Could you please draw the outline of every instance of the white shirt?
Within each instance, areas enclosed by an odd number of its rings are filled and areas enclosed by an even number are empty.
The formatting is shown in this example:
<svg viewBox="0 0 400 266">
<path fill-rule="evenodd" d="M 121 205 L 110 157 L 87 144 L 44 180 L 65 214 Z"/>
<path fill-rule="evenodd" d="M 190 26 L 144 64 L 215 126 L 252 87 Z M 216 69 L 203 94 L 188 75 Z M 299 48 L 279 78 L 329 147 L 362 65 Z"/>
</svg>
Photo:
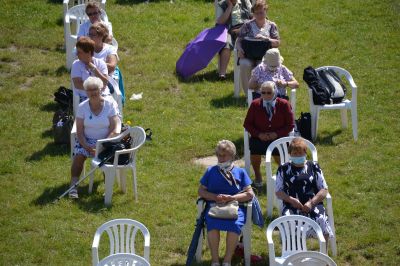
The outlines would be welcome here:
<svg viewBox="0 0 400 266">
<path fill-rule="evenodd" d="M 78 59 L 74 61 L 72 65 L 71 72 L 71 79 L 76 78 L 81 78 L 84 82 L 88 77 L 92 76 L 96 76 L 94 72 L 93 74 L 86 66 L 83 62 Z M 108 71 L 106 63 L 102 60 L 95 58 L 93 58 L 93 63 L 99 71 L 103 74 L 107 76 L 108 75 Z M 83 90 L 77 89 L 75 87 L 73 88 L 76 93 L 81 96 L 87 97 L 87 93 Z M 109 94 L 108 86 L 103 93 L 108 94 Z"/>
<path fill-rule="evenodd" d="M 115 101 L 111 101 L 107 99 L 104 100 L 103 108 L 98 115 L 92 114 L 89 103 L 89 98 L 81 103 L 79 105 L 76 117 L 84 120 L 84 134 L 86 138 L 97 139 L 103 139 L 107 137 L 109 132 L 110 122 L 109 118 L 118 115 L 118 107 Z"/>
<path fill-rule="evenodd" d="M 103 45 L 103 49 L 98 53 L 94 52 L 94 57 L 102 60 L 106 62 L 107 57 L 110 55 L 115 55 L 118 61 L 119 59 L 119 58 L 117 54 L 117 49 L 113 46 L 109 44 L 105 43 Z"/>
</svg>

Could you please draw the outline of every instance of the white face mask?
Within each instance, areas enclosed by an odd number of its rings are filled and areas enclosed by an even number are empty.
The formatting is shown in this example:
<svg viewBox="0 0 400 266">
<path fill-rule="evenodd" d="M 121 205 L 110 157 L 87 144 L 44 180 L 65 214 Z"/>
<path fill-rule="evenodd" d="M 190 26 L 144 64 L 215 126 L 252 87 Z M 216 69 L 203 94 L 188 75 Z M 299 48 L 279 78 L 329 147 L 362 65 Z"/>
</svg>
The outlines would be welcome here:
<svg viewBox="0 0 400 266">
<path fill-rule="evenodd" d="M 232 163 L 231 159 L 230 161 L 229 159 L 228 161 L 220 163 L 217 164 L 220 169 L 227 170 L 231 167 Z"/>
</svg>

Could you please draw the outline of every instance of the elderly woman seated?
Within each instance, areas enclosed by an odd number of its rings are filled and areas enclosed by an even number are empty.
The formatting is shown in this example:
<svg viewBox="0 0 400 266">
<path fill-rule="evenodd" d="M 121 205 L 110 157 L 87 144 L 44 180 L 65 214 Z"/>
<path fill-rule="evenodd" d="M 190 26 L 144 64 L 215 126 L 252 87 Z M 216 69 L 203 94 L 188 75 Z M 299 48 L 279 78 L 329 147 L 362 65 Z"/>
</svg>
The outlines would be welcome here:
<svg viewBox="0 0 400 266">
<path fill-rule="evenodd" d="M 95 23 L 100 22 L 104 23 L 107 28 L 109 31 L 109 37 L 108 35 L 105 41 L 105 42 L 110 43 L 112 42 L 112 27 L 111 23 L 103 21 L 102 22 L 101 15 L 102 15 L 101 10 L 99 6 L 99 3 L 95 1 L 89 1 L 86 6 L 85 11 L 85 12 L 89 18 L 90 19 L 81 25 L 80 24 L 78 35 L 77 37 L 78 41 L 81 37 L 85 36 L 89 36 L 89 32 L 90 26 L 94 24 Z"/>
<path fill-rule="evenodd" d="M 292 140 L 288 149 L 290 157 L 290 162 L 284 164 L 278 167 L 276 178 L 276 185 L 275 189 L 277 197 L 283 201 L 283 206 L 282 215 L 286 215 L 295 214 L 307 216 L 314 220 L 318 223 L 322 230 L 326 239 L 333 236 L 332 230 L 329 224 L 325 209 L 322 202 L 326 197 L 328 193 L 328 187 L 325 181 L 323 173 L 317 162 L 307 161 L 306 159 L 307 145 L 303 139 L 299 137 Z"/>
<path fill-rule="evenodd" d="M 267 51 L 263 59 L 263 62 L 258 65 L 253 69 L 249 83 L 249 88 L 257 91 L 264 82 L 268 81 L 272 81 L 276 83 L 277 87 L 277 97 L 288 99 L 286 92 L 286 88 L 298 88 L 299 84 L 297 80 L 295 79 L 293 74 L 287 67 L 282 64 L 283 60 L 281 56 L 278 48 L 272 48 Z M 257 94 L 256 97 L 260 97 Z"/>
<path fill-rule="evenodd" d="M 94 51 L 95 45 L 94 41 L 87 37 L 81 37 L 78 41 L 76 45 L 77 51 L 77 55 L 78 59 L 74 61 L 71 70 L 71 77 L 73 84 L 75 94 L 76 92 L 80 97 L 80 103 L 88 97 L 85 90 L 84 91 L 83 83 L 87 78 L 92 77 L 96 77 L 100 78 L 103 83 L 102 92 L 103 94 L 108 95 L 110 94 L 108 89 L 106 85 L 108 82 L 108 71 L 106 63 L 102 60 L 94 57 Z"/>
<path fill-rule="evenodd" d="M 198 191 L 199 196 L 211 202 L 222 203 L 233 201 L 243 202 L 251 200 L 254 195 L 251 186 L 251 181 L 244 169 L 236 167 L 233 163 L 236 153 L 236 147 L 231 141 L 223 140 L 218 143 L 216 150 L 216 155 L 218 159 L 218 165 L 208 168 L 204 175 L 200 181 L 200 186 Z M 219 266 L 219 253 L 220 231 L 227 231 L 226 240 L 226 252 L 223 261 L 223 266 L 230 266 L 232 257 L 236 247 L 241 230 L 245 223 L 246 217 L 246 212 L 244 207 L 240 206 L 238 212 L 238 218 L 233 220 L 214 218 L 209 215 L 210 206 L 206 206 L 206 222 L 208 234 L 208 240 L 212 258 L 212 266 Z"/>
<path fill-rule="evenodd" d="M 257 0 L 251 9 L 253 14 L 253 19 L 247 22 L 242 26 L 236 43 L 236 47 L 238 51 L 238 55 L 240 59 L 240 73 L 241 77 L 242 87 L 247 96 L 248 85 L 252 69 L 261 62 L 261 57 L 257 60 L 253 58 L 247 58 L 242 46 L 242 41 L 246 39 L 252 39 L 263 40 L 270 43 L 269 44 L 265 43 L 265 48 L 270 47 L 278 47 L 280 43 L 280 39 L 278 30 L 277 26 L 274 22 L 269 20 L 266 16 L 267 11 L 268 7 L 264 0 Z M 263 50 L 264 53 L 267 50 Z"/>
<path fill-rule="evenodd" d="M 261 86 L 261 98 L 255 99 L 251 104 L 248 110 L 243 126 L 248 131 L 251 136 L 249 141 L 249 145 L 251 156 L 250 158 L 253 169 L 255 173 L 255 179 L 254 186 L 260 188 L 262 185 L 262 178 L 260 170 L 261 156 L 265 154 L 268 147 L 273 141 L 279 138 L 288 136 L 294 127 L 294 119 L 290 104 L 286 99 L 277 98 L 277 89 L 275 83 L 271 81 L 266 81 Z M 279 162 L 279 155 L 277 150 L 273 150 L 273 154 L 275 161 Z"/>
<path fill-rule="evenodd" d="M 109 101 L 101 95 L 103 84 L 102 80 L 96 77 L 90 77 L 82 84 L 89 98 L 80 104 L 76 116 L 77 141 L 74 149 L 72 166 L 71 167 L 71 185 L 75 184 L 78 180 L 83 168 L 84 162 L 88 157 L 93 157 L 95 153 L 95 148 L 97 140 L 112 137 L 118 134 L 120 130 L 119 125 L 120 125 L 117 104 L 113 101 Z M 69 198 L 78 198 L 78 193 L 76 187 L 69 192 Z"/>
</svg>

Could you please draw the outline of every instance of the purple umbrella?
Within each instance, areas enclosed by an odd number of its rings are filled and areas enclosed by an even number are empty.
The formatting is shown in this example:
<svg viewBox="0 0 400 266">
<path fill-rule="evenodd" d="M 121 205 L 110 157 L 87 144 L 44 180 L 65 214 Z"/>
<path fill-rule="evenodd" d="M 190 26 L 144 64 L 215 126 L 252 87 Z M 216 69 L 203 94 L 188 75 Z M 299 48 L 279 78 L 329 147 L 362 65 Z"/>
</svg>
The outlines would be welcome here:
<svg viewBox="0 0 400 266">
<path fill-rule="evenodd" d="M 199 35 L 186 46 L 185 50 L 179 59 L 176 64 L 176 70 L 184 79 L 194 74 L 200 70 L 206 67 L 215 55 L 218 52 L 224 47 L 226 42 L 227 36 L 227 28 L 223 25 L 217 25 L 217 26 L 203 30 Z"/>
</svg>

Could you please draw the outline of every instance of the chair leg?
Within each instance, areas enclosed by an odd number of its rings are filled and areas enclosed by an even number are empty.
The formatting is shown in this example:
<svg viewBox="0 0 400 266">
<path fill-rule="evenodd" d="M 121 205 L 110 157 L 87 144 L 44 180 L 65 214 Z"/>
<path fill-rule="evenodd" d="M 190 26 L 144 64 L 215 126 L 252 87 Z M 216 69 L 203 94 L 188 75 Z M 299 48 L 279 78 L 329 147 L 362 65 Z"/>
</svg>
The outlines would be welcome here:
<svg viewBox="0 0 400 266">
<path fill-rule="evenodd" d="M 348 126 L 347 113 L 347 109 L 342 109 L 340 110 L 341 114 L 342 126 L 343 128 L 347 128 Z"/>
<path fill-rule="evenodd" d="M 136 202 L 138 198 L 137 187 L 137 179 L 136 172 L 136 168 L 135 164 L 132 168 L 133 182 L 133 188 L 135 200 Z"/>
<path fill-rule="evenodd" d="M 246 223 L 244 226 L 243 239 L 244 250 L 244 254 L 245 266 L 250 266 L 251 262 L 251 223 L 249 224 Z"/>
<path fill-rule="evenodd" d="M 245 133 L 244 136 L 244 155 L 245 165 L 245 169 L 249 177 L 251 176 L 251 167 L 250 158 L 249 141 L 248 134 Z"/>
<path fill-rule="evenodd" d="M 88 192 L 89 194 L 92 193 L 94 178 L 94 171 L 89 177 L 89 183 Z M 94 168 L 92 164 L 91 166 L 91 170 Z"/>
<path fill-rule="evenodd" d="M 317 136 L 318 125 L 319 111 L 316 107 L 311 113 L 311 120 L 312 128 L 311 132 L 312 136 L 312 140 L 315 141 Z"/>
<path fill-rule="evenodd" d="M 105 174 L 105 205 L 109 206 L 111 203 L 113 191 L 114 180 L 116 172 L 116 170 L 112 169 L 106 169 L 104 170 Z"/>
<path fill-rule="evenodd" d="M 272 218 L 272 215 L 274 203 L 274 191 L 272 191 L 272 187 L 274 187 L 270 179 L 268 179 L 267 182 L 267 217 Z"/>
<path fill-rule="evenodd" d="M 237 64 L 238 56 L 237 57 L 237 52 L 238 51 L 234 50 L 234 63 L 233 61 L 234 67 L 234 96 L 235 98 L 239 98 L 240 94 L 241 87 L 240 76 L 240 68 Z"/>
<path fill-rule="evenodd" d="M 119 176 L 120 184 L 120 188 L 124 194 L 125 193 L 127 192 L 126 179 L 126 173 L 125 169 L 119 169 L 117 172 L 118 178 Z"/>
<path fill-rule="evenodd" d="M 353 136 L 355 141 L 357 141 L 358 137 L 358 124 L 357 113 L 357 109 L 355 104 L 353 104 L 351 110 L 352 122 Z"/>
</svg>

